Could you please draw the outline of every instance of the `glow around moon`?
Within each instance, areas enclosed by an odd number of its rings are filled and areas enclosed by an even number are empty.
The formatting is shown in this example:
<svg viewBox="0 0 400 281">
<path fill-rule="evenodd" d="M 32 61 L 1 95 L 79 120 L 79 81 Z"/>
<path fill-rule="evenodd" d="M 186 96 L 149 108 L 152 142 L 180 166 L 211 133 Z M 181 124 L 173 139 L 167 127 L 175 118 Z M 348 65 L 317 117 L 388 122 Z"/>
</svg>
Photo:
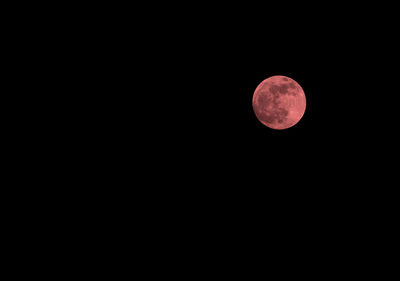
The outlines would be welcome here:
<svg viewBox="0 0 400 281">
<path fill-rule="evenodd" d="M 262 81 L 256 89 L 253 96 L 253 109 L 257 118 L 261 123 L 270 128 L 280 130 L 286 129 L 291 127 L 298 123 L 303 116 L 306 108 L 306 99 L 304 91 L 298 83 L 289 77 L 283 76 L 273 76 Z"/>
</svg>

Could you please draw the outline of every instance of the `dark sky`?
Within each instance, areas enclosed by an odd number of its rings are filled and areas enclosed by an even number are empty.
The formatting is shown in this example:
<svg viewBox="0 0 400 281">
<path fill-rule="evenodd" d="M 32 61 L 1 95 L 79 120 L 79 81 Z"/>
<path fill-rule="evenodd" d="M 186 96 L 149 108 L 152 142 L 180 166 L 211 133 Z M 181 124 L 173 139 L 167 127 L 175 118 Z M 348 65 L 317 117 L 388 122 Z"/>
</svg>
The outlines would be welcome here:
<svg viewBox="0 0 400 281">
<path fill-rule="evenodd" d="M 356 18 L 353 13 L 358 9 L 334 7 L 322 7 L 318 10 L 290 8 L 250 6 L 244 8 L 234 6 L 228 9 L 199 7 L 183 12 L 168 13 L 154 12 L 149 17 L 139 18 L 121 14 L 114 21 L 104 20 L 97 34 L 92 32 L 88 40 L 95 48 L 84 49 L 88 55 L 88 65 L 94 65 L 99 75 L 93 75 L 93 85 L 100 85 L 100 94 L 93 101 L 108 104 L 101 117 L 119 120 L 109 129 L 133 139 L 138 135 L 156 146 L 171 145 L 176 153 L 186 151 L 186 145 L 197 147 L 194 151 L 213 151 L 219 149 L 247 154 L 248 148 L 261 143 L 260 153 L 272 153 L 268 145 L 278 145 L 278 151 L 285 149 L 286 142 L 302 143 L 303 147 L 313 155 L 319 155 L 318 148 L 333 157 L 342 145 L 347 147 L 392 133 L 385 129 L 387 121 L 381 122 L 385 115 L 393 114 L 393 110 L 384 110 L 391 93 L 391 84 L 380 81 L 394 80 L 395 75 L 387 69 L 388 61 L 395 61 L 393 37 L 384 32 L 390 29 L 379 26 L 364 13 Z M 253 91 L 261 81 L 272 75 L 286 75 L 296 80 L 304 89 L 307 100 L 307 109 L 301 122 L 291 129 L 278 132 L 262 126 L 254 116 L 251 105 Z"/>
<path fill-rule="evenodd" d="M 16 139 L 16 147 L 5 147 L 5 151 L 11 153 L 20 170 L 6 162 L 14 171 L 12 182 L 27 181 L 19 188 L 7 188 L 18 193 L 17 202 L 7 212 L 13 213 L 24 196 L 33 207 L 23 211 L 23 218 L 33 214 L 33 225 L 49 215 L 54 217 L 44 221 L 51 233 L 67 233 L 60 241 L 78 241 L 78 255 L 91 240 L 101 260 L 108 248 L 104 241 L 130 255 L 142 246 L 148 259 L 138 253 L 139 260 L 150 265 L 150 272 L 165 274 L 157 262 L 179 271 L 187 266 L 180 260 L 201 266 L 191 273 L 203 272 L 212 263 L 217 267 L 226 262 L 230 267 L 223 274 L 243 267 L 242 259 L 252 264 L 247 273 L 269 265 L 264 260 L 269 257 L 292 271 L 283 258 L 294 257 L 314 266 L 319 263 L 303 258 L 308 254 L 321 263 L 334 265 L 348 256 L 352 266 L 355 260 L 348 250 L 369 254 L 372 242 L 388 241 L 386 227 L 395 225 L 390 216 L 398 213 L 397 193 L 398 155 L 398 46 L 396 42 L 397 15 L 393 18 L 390 12 L 398 10 L 365 3 L 356 7 L 337 4 L 290 4 L 284 1 L 261 4 L 179 4 L 146 2 L 148 7 L 108 2 L 65 6 L 31 4 L 38 12 L 23 4 L 17 8 L 18 16 L 25 8 L 25 22 L 13 19 L 6 24 L 19 26 L 20 32 L 14 32 L 16 55 L 4 54 L 17 62 L 13 66 L 24 74 L 16 77 L 14 93 L 19 108 L 6 117 L 18 119 L 11 135 Z M 299 124 L 287 130 L 278 131 L 262 126 L 252 111 L 252 95 L 260 82 L 273 75 L 287 75 L 301 84 L 307 99 L 306 113 Z M 336 252 L 338 257 L 332 264 L 319 256 Z M 240 265 L 233 270 L 229 259 Z M 45 215 L 34 215 L 39 207 Z M 379 240 L 375 234 L 379 232 L 386 238 Z M 135 251 L 125 251 L 132 244 Z M 277 257 L 270 251 L 277 247 Z M 54 222 L 61 224 L 60 232 Z"/>
<path fill-rule="evenodd" d="M 26 188 L 42 200 L 61 207 L 75 228 L 78 220 L 88 228 L 98 222 L 94 235 L 113 232 L 119 238 L 105 241 L 121 241 L 120 234 L 129 235 L 128 242 L 141 235 L 133 244 L 144 245 L 147 253 L 158 258 L 161 251 L 169 259 L 175 253 L 192 262 L 177 251 L 179 245 L 189 254 L 201 252 L 191 247 L 202 248 L 206 262 L 215 255 L 217 266 L 225 259 L 215 254 L 218 249 L 231 257 L 254 258 L 264 263 L 265 254 L 270 255 L 270 245 L 277 246 L 280 254 L 286 255 L 298 247 L 297 254 L 310 253 L 310 244 L 319 250 L 312 254 L 318 258 L 321 252 L 333 252 L 320 247 L 326 245 L 339 249 L 340 258 L 372 229 L 381 231 L 384 227 L 371 225 L 372 219 L 392 225 L 387 214 L 396 214 L 396 183 L 398 155 L 397 142 L 398 48 L 394 41 L 393 18 L 386 14 L 384 20 L 377 21 L 378 7 L 366 12 L 367 4 L 356 8 L 327 4 L 296 7 L 280 1 L 273 6 L 231 4 L 219 7 L 215 4 L 184 7 L 167 3 L 165 8 L 150 2 L 150 7 L 124 6 L 97 3 L 86 7 L 52 9 L 51 20 L 41 16 L 39 27 L 29 24 L 22 26 L 26 35 L 19 47 L 23 63 L 15 65 L 30 76 L 15 83 L 28 88 L 20 95 L 29 113 L 21 118 L 29 130 L 16 126 L 16 131 L 22 131 L 21 148 L 33 153 L 14 158 L 30 170 L 30 174 L 18 171 L 17 179 L 27 179 Z M 253 113 L 252 96 L 260 82 L 273 75 L 288 75 L 303 87 L 307 101 L 306 113 L 299 124 L 287 130 L 277 131 L 263 126 Z M 46 213 L 56 214 L 52 208 L 44 208 Z M 289 251 L 282 251 L 281 245 L 287 245 Z M 27 198 L 36 205 L 41 201 Z"/>
<path fill-rule="evenodd" d="M 354 167 L 365 167 L 371 158 L 382 154 L 375 141 L 393 142 L 392 117 L 395 113 L 393 84 L 396 75 L 386 67 L 397 60 L 393 38 L 366 16 L 355 18 L 350 9 L 322 9 L 319 14 L 315 9 L 303 12 L 294 9 L 264 8 L 256 6 L 244 11 L 239 7 L 233 10 L 197 8 L 185 13 L 180 10 L 173 13 L 153 12 L 144 17 L 135 17 L 121 9 L 109 17 L 93 14 L 98 20 L 86 20 L 84 25 L 76 25 L 79 41 L 68 41 L 66 55 L 62 57 L 66 65 L 65 85 L 73 90 L 65 91 L 65 98 L 76 113 L 72 119 L 65 117 L 68 129 L 80 132 L 79 139 L 84 140 L 96 159 L 120 159 L 108 161 L 125 171 L 127 163 L 137 162 L 150 174 L 154 170 L 162 178 L 184 183 L 186 177 L 208 186 L 216 184 L 223 187 L 218 191 L 221 196 L 229 184 L 241 183 L 251 187 L 246 196 L 256 193 L 262 195 L 269 180 L 283 179 L 293 183 L 314 186 L 320 176 L 339 185 L 349 175 L 356 181 Z M 254 91 L 260 82 L 272 75 L 284 75 L 295 79 L 304 89 L 307 100 L 306 112 L 300 123 L 291 129 L 277 132 L 264 126 L 254 116 L 251 102 Z M 281 190 L 271 183 L 270 192 Z M 77 126 L 71 125 L 71 120 L 76 122 Z"/>
</svg>

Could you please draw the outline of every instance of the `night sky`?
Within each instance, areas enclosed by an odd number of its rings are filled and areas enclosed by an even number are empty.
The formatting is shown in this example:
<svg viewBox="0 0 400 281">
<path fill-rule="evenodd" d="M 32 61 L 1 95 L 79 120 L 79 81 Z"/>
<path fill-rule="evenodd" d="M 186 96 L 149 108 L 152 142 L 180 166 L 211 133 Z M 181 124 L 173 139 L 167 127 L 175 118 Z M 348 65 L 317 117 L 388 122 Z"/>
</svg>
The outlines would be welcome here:
<svg viewBox="0 0 400 281">
<path fill-rule="evenodd" d="M 34 154 L 15 159 L 30 169 L 30 174 L 21 172 L 15 177 L 27 179 L 26 189 L 41 200 L 27 199 L 37 206 L 50 202 L 54 207 L 43 207 L 44 213 L 56 214 L 55 207 L 62 208 L 67 219 L 79 231 L 72 235 L 82 243 L 93 241 L 94 248 L 103 253 L 103 241 L 123 241 L 119 235 L 126 235 L 130 245 L 144 245 L 146 254 L 167 262 L 174 253 L 185 259 L 194 253 L 207 262 L 213 258 L 218 266 L 229 259 L 219 258 L 217 251 L 237 260 L 245 259 L 259 269 L 265 266 L 264 257 L 270 253 L 271 244 L 282 257 L 294 249 L 299 260 L 314 246 L 313 256 L 319 259 L 320 254 L 342 248 L 345 254 L 347 243 L 353 245 L 371 229 L 365 227 L 374 219 L 380 223 L 387 217 L 384 213 L 396 213 L 389 199 L 395 200 L 398 153 L 397 123 L 398 117 L 398 45 L 393 27 L 398 25 L 387 7 L 379 9 L 375 3 L 354 7 L 332 3 L 308 4 L 264 1 L 266 5 L 243 3 L 225 5 L 152 3 L 145 5 L 100 3 L 57 8 L 44 6 L 38 9 L 47 16 L 25 11 L 35 19 L 21 27 L 22 32 L 14 35 L 23 39 L 17 50 L 22 62 L 14 66 L 28 75 L 14 84 L 28 88 L 16 97 L 24 103 L 28 117 L 22 114 L 23 127 L 14 126 L 25 135 L 19 139 L 22 148 Z M 305 114 L 298 124 L 286 130 L 273 130 L 261 124 L 253 113 L 252 100 L 254 90 L 264 79 L 275 75 L 286 75 L 298 82 L 305 92 L 307 104 Z M 84 227 L 94 232 L 88 239 L 81 239 Z M 46 225 L 53 227 L 53 221 L 62 223 L 62 232 L 67 228 L 59 216 Z M 119 236 L 100 240 L 101 233 Z M 129 254 L 126 245 L 115 246 Z M 321 245 L 329 245 L 331 249 L 321 250 Z M 369 245 L 371 239 L 359 246 Z"/>
</svg>

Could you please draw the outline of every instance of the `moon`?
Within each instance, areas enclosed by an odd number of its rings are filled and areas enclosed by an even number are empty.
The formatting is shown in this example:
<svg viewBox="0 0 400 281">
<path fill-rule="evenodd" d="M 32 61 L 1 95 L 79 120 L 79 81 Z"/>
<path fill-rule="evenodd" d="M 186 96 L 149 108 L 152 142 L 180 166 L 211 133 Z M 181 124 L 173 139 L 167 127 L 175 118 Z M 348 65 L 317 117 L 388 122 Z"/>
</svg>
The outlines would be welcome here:
<svg viewBox="0 0 400 281">
<path fill-rule="evenodd" d="M 294 80 L 288 77 L 278 75 L 267 78 L 259 84 L 254 93 L 252 103 L 254 112 L 258 120 L 267 127 L 278 130 L 287 129 L 297 124 L 304 115 L 306 107 L 306 96 L 301 86 Z"/>
</svg>

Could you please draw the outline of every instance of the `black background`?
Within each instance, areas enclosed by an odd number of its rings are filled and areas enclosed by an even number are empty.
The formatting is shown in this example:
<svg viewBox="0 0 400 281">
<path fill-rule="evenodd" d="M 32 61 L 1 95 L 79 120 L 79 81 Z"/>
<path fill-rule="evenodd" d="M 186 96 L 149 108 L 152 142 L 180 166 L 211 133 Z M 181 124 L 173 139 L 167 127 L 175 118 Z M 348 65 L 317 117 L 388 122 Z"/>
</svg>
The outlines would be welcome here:
<svg viewBox="0 0 400 281">
<path fill-rule="evenodd" d="M 61 91 L 54 114 L 62 116 L 54 127 L 58 130 L 67 152 L 74 156 L 77 167 L 103 182 L 132 182 L 138 176 L 143 176 L 151 182 L 161 180 L 166 185 L 177 185 L 177 194 L 190 185 L 200 185 L 212 192 L 199 197 L 199 201 L 208 196 L 222 198 L 232 188 L 234 197 L 264 198 L 270 192 L 280 194 L 283 201 L 287 193 L 278 186 L 288 186 L 288 190 L 301 197 L 319 201 L 312 193 L 321 189 L 328 195 L 330 191 L 320 186 L 333 185 L 340 189 L 348 185 L 356 185 L 351 189 L 346 189 L 346 196 L 358 196 L 358 182 L 365 172 L 375 167 L 378 162 L 372 159 L 386 154 L 383 150 L 395 140 L 392 122 L 395 111 L 387 101 L 393 99 L 393 84 L 385 82 L 395 80 L 393 72 L 388 71 L 388 65 L 396 61 L 395 46 L 389 29 L 392 17 L 388 16 L 378 24 L 368 16 L 369 7 L 344 9 L 323 7 L 317 12 L 298 7 L 248 5 L 244 7 L 233 5 L 229 7 L 163 8 L 134 7 L 130 9 L 90 6 L 75 12 L 73 19 L 50 28 L 52 46 L 45 49 L 54 55 L 48 70 L 54 78 L 51 90 Z M 254 90 L 261 81 L 273 75 L 286 75 L 296 80 L 304 89 L 307 101 L 306 113 L 298 124 L 287 130 L 272 130 L 262 125 L 254 115 L 251 102 Z M 157 192 L 178 200 L 185 200 L 180 196 L 167 195 L 160 185 Z M 299 193 L 299 185 L 309 187 L 308 193 Z M 146 192 L 147 188 L 139 188 L 139 192 Z M 61 66 L 61 72 L 52 70 Z M 376 173 L 367 173 L 370 178 Z M 338 198 L 326 196 L 334 201 Z M 383 141 L 386 145 L 376 145 Z"/>
<path fill-rule="evenodd" d="M 388 161 L 396 157 L 396 107 L 395 98 L 397 86 L 395 71 L 389 69 L 397 62 L 396 47 L 390 27 L 395 25 L 387 7 L 381 11 L 375 7 L 324 6 L 316 7 L 241 5 L 184 7 L 170 4 L 166 7 L 113 6 L 98 4 L 80 7 L 43 7 L 46 18 L 34 13 L 34 24 L 22 25 L 24 43 L 18 46 L 29 78 L 20 83 L 29 88 L 24 99 L 33 114 L 24 119 L 27 137 L 20 141 L 33 155 L 24 165 L 33 170 L 28 180 L 57 188 L 40 188 L 29 192 L 45 201 L 44 213 L 57 213 L 57 221 L 66 221 L 90 233 L 97 230 L 143 236 L 139 243 L 164 253 L 177 252 L 170 245 L 190 245 L 188 254 L 197 251 L 209 256 L 216 252 L 236 254 L 241 251 L 248 254 L 255 248 L 275 244 L 307 253 L 307 243 L 315 246 L 314 255 L 319 256 L 318 245 L 345 250 L 346 239 L 361 250 L 363 241 L 358 234 L 367 232 L 373 220 L 382 230 L 397 206 L 392 203 L 396 191 L 390 181 L 395 166 Z M 254 115 L 251 102 L 254 91 L 260 82 L 273 75 L 288 75 L 301 85 L 306 95 L 307 105 L 305 115 L 298 124 L 288 130 L 276 131 L 263 126 Z M 252 256 L 259 260 L 263 253 Z M 62 212 L 53 212 L 62 206 Z M 383 15 L 379 21 L 374 18 Z"/>
<path fill-rule="evenodd" d="M 193 216 L 213 216 L 229 210 L 230 214 L 246 213 L 249 221 L 267 214 L 266 207 L 278 210 L 277 219 L 300 215 L 317 221 L 332 216 L 345 216 L 346 212 L 373 204 L 368 198 L 385 198 L 393 191 L 389 186 L 381 191 L 378 187 L 386 184 L 388 177 L 382 176 L 380 164 L 388 153 L 387 149 L 395 141 L 391 115 L 395 112 L 386 101 L 394 100 L 392 88 L 393 73 L 388 71 L 388 62 L 396 60 L 392 38 L 365 13 L 351 7 L 329 11 L 327 6 L 320 12 L 299 12 L 295 7 L 280 14 L 281 7 L 253 7 L 228 9 L 215 7 L 165 13 L 162 8 L 143 17 L 133 17 L 120 11 L 108 19 L 101 17 L 100 23 L 82 31 L 83 48 L 76 48 L 78 63 L 69 68 L 71 77 L 82 77 L 75 91 L 81 112 L 76 119 L 79 134 L 73 134 L 73 144 L 78 146 L 76 159 L 86 159 L 77 163 L 81 174 L 104 184 L 135 187 L 120 188 L 117 192 L 105 188 L 100 195 L 115 196 L 116 202 L 138 198 L 137 203 L 152 206 L 145 210 L 158 216 L 162 211 L 188 220 Z M 296 80 L 304 89 L 308 101 L 304 118 L 295 127 L 282 131 L 272 130 L 262 125 L 255 117 L 251 103 L 254 90 L 260 82 L 273 75 L 286 75 Z M 388 167 L 384 173 L 390 174 L 393 167 Z"/>
</svg>

